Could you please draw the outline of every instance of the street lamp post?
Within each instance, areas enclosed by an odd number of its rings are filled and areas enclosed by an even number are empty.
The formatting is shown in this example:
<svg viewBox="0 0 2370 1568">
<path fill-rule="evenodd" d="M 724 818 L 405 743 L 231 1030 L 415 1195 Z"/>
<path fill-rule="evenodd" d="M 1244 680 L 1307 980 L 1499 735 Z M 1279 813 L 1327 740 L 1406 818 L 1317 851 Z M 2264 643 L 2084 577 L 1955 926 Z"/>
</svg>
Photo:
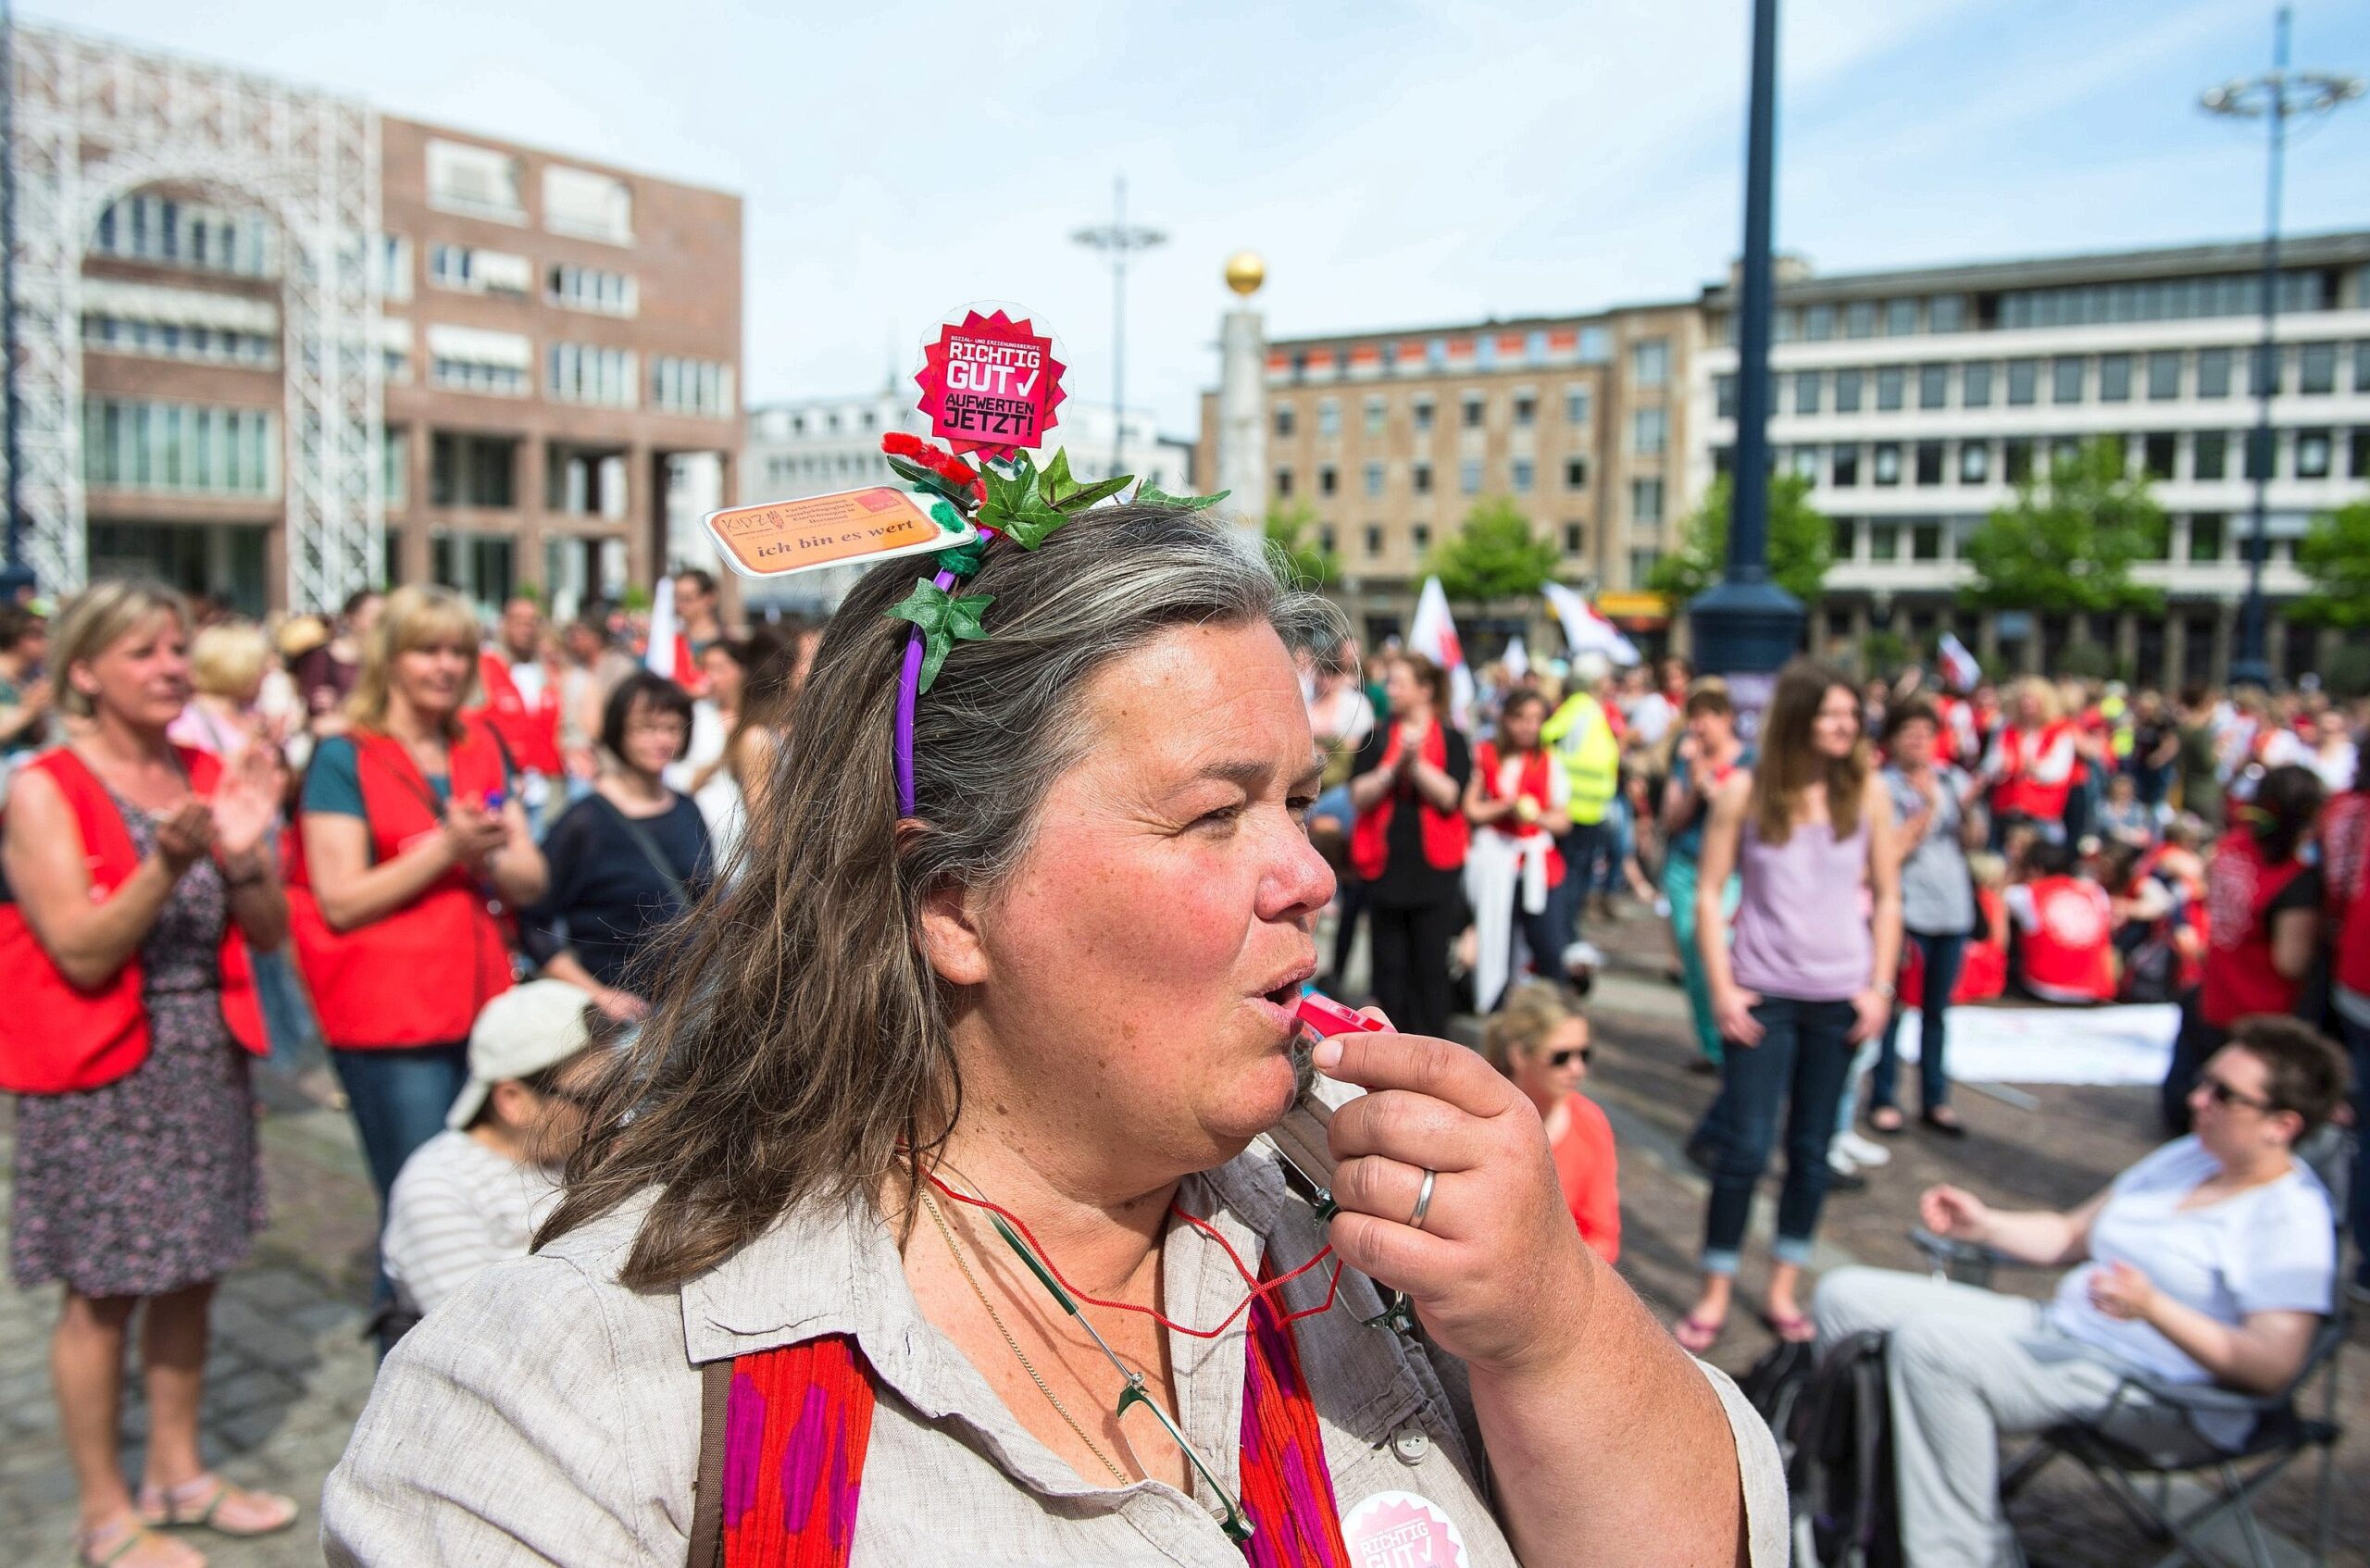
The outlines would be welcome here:
<svg viewBox="0 0 2370 1568">
<path fill-rule="evenodd" d="M 1773 301 L 1772 252 L 1778 0 L 1754 0 L 1748 123 L 1743 255 L 1735 320 L 1739 357 L 1730 511 L 1725 579 L 1689 604 L 1697 665 L 1728 677 L 1740 714 L 1749 728 L 1756 722 L 1777 670 L 1800 644 L 1804 606 L 1768 577 L 1767 544 L 1769 344 Z"/>
<path fill-rule="evenodd" d="M 2262 332 L 2252 372 L 2258 416 L 2249 446 L 2252 490 L 2252 512 L 2248 550 L 2248 584 L 2241 608 L 2239 652 L 2229 669 L 2231 682 L 2269 686 L 2273 674 L 2266 655 L 2265 608 L 2262 582 L 2267 549 L 2267 492 L 2274 452 L 2273 403 L 2278 381 L 2275 330 L 2277 309 L 2278 254 L 2287 123 L 2294 116 L 2327 112 L 2364 93 L 2360 78 L 2289 69 L 2290 7 L 2283 5 L 2276 12 L 2273 69 L 2263 76 L 2238 79 L 2204 93 L 2202 103 L 2207 112 L 2240 118 L 2264 118 L 2268 131 L 2264 232 L 2261 283 Z"/>
<path fill-rule="evenodd" d="M 1109 255 L 1113 271 L 1114 341 L 1113 392 L 1114 435 L 1111 476 L 1124 472 L 1124 396 L 1125 276 L 1131 255 L 1166 243 L 1166 235 L 1158 230 L 1128 226 L 1125 218 L 1125 177 L 1115 179 L 1114 219 L 1110 225 L 1079 230 L 1072 237 L 1075 242 Z"/>
</svg>

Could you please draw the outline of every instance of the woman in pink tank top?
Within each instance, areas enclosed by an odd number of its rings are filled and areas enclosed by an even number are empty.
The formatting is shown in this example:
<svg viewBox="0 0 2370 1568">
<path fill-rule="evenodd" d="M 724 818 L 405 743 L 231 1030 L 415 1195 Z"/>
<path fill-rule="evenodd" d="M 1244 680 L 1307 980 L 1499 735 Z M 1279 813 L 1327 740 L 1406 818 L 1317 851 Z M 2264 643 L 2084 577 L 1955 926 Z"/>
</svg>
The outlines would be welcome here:
<svg viewBox="0 0 2370 1568">
<path fill-rule="evenodd" d="M 1900 860 L 1889 796 L 1873 787 L 1859 702 L 1846 674 L 1824 663 L 1797 658 L 1780 673 L 1762 727 L 1759 760 L 1751 777 L 1734 776 L 1715 790 L 1702 845 L 1698 940 L 1725 1050 L 1722 1089 L 1695 1139 L 1713 1153 L 1701 1295 L 1675 1332 L 1690 1351 L 1708 1350 L 1725 1325 L 1750 1205 L 1785 1112 L 1786 1163 L 1765 1308 L 1772 1328 L 1788 1340 L 1813 1337 L 1798 1291 L 1828 1182 L 1827 1151 L 1855 1046 L 1882 1027 L 1890 1009 L 1901 939 Z M 1731 947 L 1723 931 L 1717 893 L 1733 867 L 1742 885 Z"/>
</svg>

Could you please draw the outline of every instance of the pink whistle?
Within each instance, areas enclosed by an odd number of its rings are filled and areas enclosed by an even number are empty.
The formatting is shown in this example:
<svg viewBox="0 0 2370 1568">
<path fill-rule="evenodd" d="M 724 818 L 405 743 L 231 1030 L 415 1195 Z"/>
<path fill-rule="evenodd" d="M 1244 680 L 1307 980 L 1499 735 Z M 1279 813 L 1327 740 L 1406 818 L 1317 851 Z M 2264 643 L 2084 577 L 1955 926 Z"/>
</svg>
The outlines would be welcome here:
<svg viewBox="0 0 2370 1568">
<path fill-rule="evenodd" d="M 1389 1026 L 1357 1012 L 1332 999 L 1316 992 L 1303 995 L 1297 1006 L 1297 1018 L 1323 1039 L 1354 1032 L 1388 1032 Z"/>
</svg>

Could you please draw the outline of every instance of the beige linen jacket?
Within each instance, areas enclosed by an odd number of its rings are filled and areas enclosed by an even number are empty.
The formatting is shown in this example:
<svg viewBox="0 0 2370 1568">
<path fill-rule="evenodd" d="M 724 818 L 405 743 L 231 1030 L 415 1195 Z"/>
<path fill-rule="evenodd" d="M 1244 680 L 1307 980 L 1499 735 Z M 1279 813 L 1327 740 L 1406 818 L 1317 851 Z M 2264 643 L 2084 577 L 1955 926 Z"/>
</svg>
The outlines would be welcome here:
<svg viewBox="0 0 2370 1568">
<path fill-rule="evenodd" d="M 612 1214 L 529 1258 L 489 1267 L 435 1311 L 392 1354 L 322 1501 L 323 1547 L 336 1568 L 473 1568 L 553 1562 L 569 1568 L 680 1568 L 692 1521 L 704 1363 L 830 1333 L 853 1334 L 874 1372 L 879 1399 L 863 1475 L 853 1563 L 873 1565 L 1145 1563 L 1242 1568 L 1243 1555 L 1216 1526 L 1216 1501 L 1148 1480 L 1119 1488 L 1091 1486 L 1023 1428 L 954 1345 L 923 1317 L 907 1286 L 893 1235 L 868 1201 L 806 1204 L 719 1267 L 671 1292 L 634 1293 L 615 1281 L 641 1213 Z M 1380 1310 L 1373 1285 L 1346 1271 L 1335 1310 L 1299 1321 L 1293 1332 L 1325 1433 L 1326 1456 L 1342 1517 L 1378 1492 L 1415 1492 L 1448 1516 L 1463 1537 L 1466 1568 L 1510 1568 L 1516 1562 L 1492 1514 L 1487 1471 L 1456 1363 L 1361 1321 Z M 1259 1147 L 1183 1185 L 1179 1201 L 1209 1221 L 1248 1262 L 1265 1251 L 1279 1274 L 1307 1261 L 1324 1243 L 1314 1212 L 1286 1191 L 1271 1155 Z M 1237 1478 L 1246 1350 L 1240 1323 L 1215 1341 L 1171 1336 L 1179 1424 L 1232 1487 Z M 1740 1461 L 1753 1568 L 1786 1568 L 1788 1546 L 1783 1472 L 1769 1431 L 1722 1374 L 1706 1367 L 1728 1414 Z M 1163 1245 L 1164 1311 L 1182 1323 L 1215 1324 L 1241 1300 L 1245 1287 L 1221 1248 L 1193 1227 L 1172 1224 Z M 1322 1300 L 1321 1268 L 1287 1291 L 1294 1307 Z"/>
</svg>

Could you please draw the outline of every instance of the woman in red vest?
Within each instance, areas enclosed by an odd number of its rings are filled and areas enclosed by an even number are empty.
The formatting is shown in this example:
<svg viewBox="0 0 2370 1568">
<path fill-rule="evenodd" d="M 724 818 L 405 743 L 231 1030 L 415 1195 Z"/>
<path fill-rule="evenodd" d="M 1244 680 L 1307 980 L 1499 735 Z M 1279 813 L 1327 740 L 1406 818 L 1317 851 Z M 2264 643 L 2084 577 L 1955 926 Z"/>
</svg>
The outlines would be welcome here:
<svg viewBox="0 0 2370 1568">
<path fill-rule="evenodd" d="M 1369 734 L 1353 762 L 1350 798 L 1357 815 L 1351 839 L 1350 862 L 1366 887 L 1373 994 L 1388 1016 L 1412 1033 L 1444 1035 L 1453 1004 L 1449 951 L 1464 922 L 1463 873 L 1470 835 L 1462 803 L 1473 771 L 1468 742 L 1444 719 L 1449 692 L 1445 672 L 1420 655 L 1401 653 L 1386 667 L 1386 691 L 1391 722 Z"/>
<path fill-rule="evenodd" d="M 1568 830 L 1568 776 L 1539 741 L 1548 705 L 1536 691 L 1517 691 L 1504 701 L 1496 740 L 1478 742 L 1463 804 L 1467 819 L 1479 828 L 1469 847 L 1468 879 L 1477 927 L 1476 1004 L 1493 1012 L 1513 987 L 1512 941 L 1519 929 L 1538 973 L 1552 977 L 1559 972 L 1560 947 L 1549 912 L 1549 891 L 1560 884 L 1565 872 L 1555 840 Z"/>
<path fill-rule="evenodd" d="M 2064 820 L 2077 758 L 2074 727 L 2064 719 L 2057 691 L 2044 679 L 2029 676 L 2016 684 L 2010 700 L 2009 720 L 1996 734 L 1983 764 L 1983 776 L 1990 785 L 1990 848 L 2000 851 L 2011 828 L 2029 824 L 2044 838 L 2055 840 L 2064 837 Z"/>
<path fill-rule="evenodd" d="M 2294 1014 L 2302 999 L 2304 978 L 2319 950 L 2323 926 L 2324 879 L 2321 867 L 2302 858 L 2325 799 L 2325 788 L 2313 771 L 2289 764 L 2266 771 L 2251 799 L 2229 805 L 2231 827 L 2221 836 L 2207 865 L 2205 897 L 2207 944 L 2193 1027 L 2183 1029 L 2163 1090 L 2162 1110 L 2176 1134 L 2188 1131 L 2187 1099 L 2203 1062 L 2227 1042 L 2232 1026 L 2246 1015 Z"/>
<path fill-rule="evenodd" d="M 2097 881 L 2074 874 L 2074 852 L 2064 844 L 2037 839 L 2028 845 L 2024 859 L 2024 878 L 2006 890 L 2004 901 L 2014 932 L 2011 946 L 2011 980 L 2023 993 L 2041 1002 L 2076 1004 L 2113 1002 L 2116 988 L 2113 900 Z"/>
<path fill-rule="evenodd" d="M 187 610 L 164 586 L 118 581 L 91 588 L 68 606 L 52 644 L 58 700 L 75 739 L 32 762 L 16 778 L 6 809 L 5 867 L 12 901 L 0 908 L 0 967 L 9 1003 L 0 1014 L 0 1086 L 18 1094 L 10 1263 L 20 1288 L 62 1281 L 66 1297 L 50 1348 L 61 1428 L 81 1491 L 78 1562 L 184 1563 L 198 1560 L 146 1532 L 150 1524 L 193 1521 L 230 1535 L 265 1534 L 293 1523 L 295 1503 L 231 1486 L 203 1467 L 197 1421 L 215 1281 L 243 1259 L 265 1213 L 246 1056 L 265 1050 L 247 951 L 279 947 L 288 915 L 268 845 L 281 783 L 270 750 L 250 747 L 229 774 L 210 754 L 174 747 L 166 731 L 189 700 Z M 127 1320 L 145 1301 L 143 1356 L 150 1435 L 137 1506 L 118 1463 Z"/>
<path fill-rule="evenodd" d="M 2370 747 L 2359 753 L 2351 788 L 2332 799 L 2322 821 L 2321 842 L 2329 908 L 2336 925 L 2331 969 L 2331 1005 L 2351 1060 L 2356 1129 L 2370 1127 Z M 2357 1290 L 2370 1290 L 2370 1201 L 2353 1203 Z M 2370 1140 L 2358 1138 L 2353 1192 L 2370 1192 Z"/>
<path fill-rule="evenodd" d="M 534 902 L 546 886 L 545 862 L 530 835 L 502 751 L 489 731 L 458 717 L 476 680 L 478 641 L 475 614 L 450 590 L 407 586 L 391 594 L 365 645 L 363 669 L 347 707 L 350 730 L 320 740 L 305 778 L 300 819 L 302 853 L 290 874 L 295 945 L 336 1072 L 346 1092 L 381 1206 L 405 1158 L 440 1130 L 467 1077 L 466 1043 L 479 1008 L 512 982 L 505 911 Z"/>
</svg>

